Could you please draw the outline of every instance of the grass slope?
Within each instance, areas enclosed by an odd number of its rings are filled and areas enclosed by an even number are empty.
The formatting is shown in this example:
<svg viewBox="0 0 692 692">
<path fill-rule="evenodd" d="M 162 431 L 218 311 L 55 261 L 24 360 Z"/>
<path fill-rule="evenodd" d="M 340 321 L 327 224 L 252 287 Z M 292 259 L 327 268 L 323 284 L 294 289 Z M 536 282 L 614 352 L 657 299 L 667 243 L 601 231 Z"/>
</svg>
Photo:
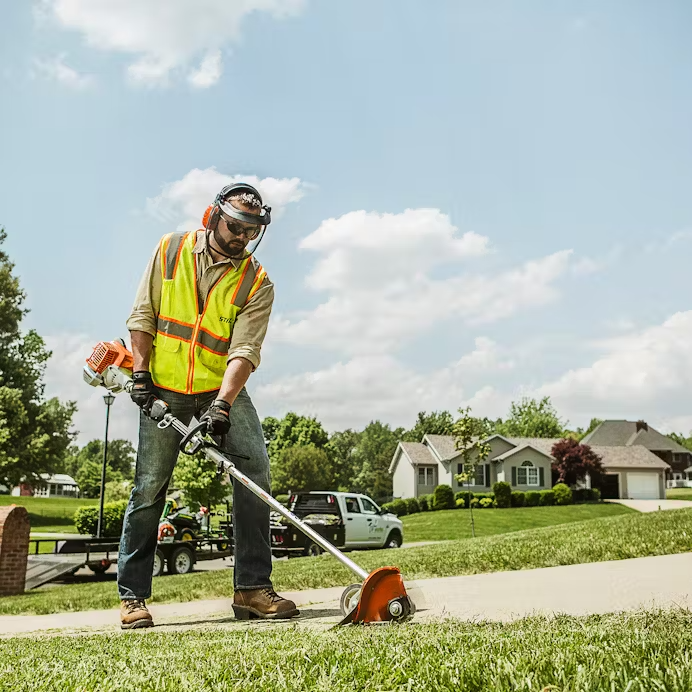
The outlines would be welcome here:
<svg viewBox="0 0 692 692">
<path fill-rule="evenodd" d="M 622 505 L 606 503 L 548 507 L 536 507 L 478 510 L 473 512 L 476 536 L 487 536 L 517 531 L 630 513 L 635 511 Z M 403 517 L 405 542 L 411 542 L 430 540 L 453 540 L 471 537 L 470 511 L 459 509 L 418 513 Z"/>
<path fill-rule="evenodd" d="M 32 530 L 47 532 L 77 533 L 73 522 L 73 515 L 79 507 L 98 504 L 98 499 L 52 498 L 28 497 L 17 497 L 6 495 L 0 495 L 0 507 L 14 504 L 26 507 L 29 513 Z"/>
<path fill-rule="evenodd" d="M 360 552 L 352 555 L 368 572 L 380 566 L 397 565 L 407 579 L 415 579 L 545 567 L 679 553 L 692 550 L 692 509 L 644 514 L 637 513 L 468 540 L 452 541 L 408 549 Z M 0 614 L 32 613 L 37 614 L 110 608 L 118 604 L 115 586 L 111 581 L 89 584 L 72 585 L 0 599 Z M 294 590 L 347 585 L 353 581 L 353 575 L 327 554 L 316 558 L 301 558 L 274 563 L 273 580 L 276 590 Z M 231 569 L 219 571 L 155 578 L 152 602 L 182 602 L 210 598 L 229 597 L 233 591 Z"/>
<path fill-rule="evenodd" d="M 673 500 L 683 500 L 692 501 L 692 488 L 676 488 L 672 489 L 668 489 L 666 493 L 666 498 Z"/>
<path fill-rule="evenodd" d="M 171 632 L 156 630 L 106 635 L 0 639 L 0 690 L 50 691 L 149 690 L 178 692 L 182 690 L 252 690 L 256 692 L 292 692 L 299 690 L 354 692 L 466 690 L 501 692 L 569 691 L 610 692 L 614 690 L 685 692 L 692 689 L 692 616 L 686 611 L 677 611 L 588 617 L 530 618 L 509 624 L 453 622 L 376 627 L 354 627 L 318 632 L 292 626 L 225 628 Z"/>
</svg>

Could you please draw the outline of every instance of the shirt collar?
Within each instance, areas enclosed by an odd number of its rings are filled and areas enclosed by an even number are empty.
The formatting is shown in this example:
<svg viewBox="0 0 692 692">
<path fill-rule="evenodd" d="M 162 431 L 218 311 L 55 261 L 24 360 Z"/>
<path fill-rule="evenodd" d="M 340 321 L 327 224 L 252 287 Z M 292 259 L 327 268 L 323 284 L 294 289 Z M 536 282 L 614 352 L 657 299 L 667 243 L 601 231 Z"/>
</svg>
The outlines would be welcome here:
<svg viewBox="0 0 692 692">
<path fill-rule="evenodd" d="M 197 233 L 196 243 L 193 249 L 193 254 L 207 254 L 212 263 L 216 263 L 216 260 L 213 258 L 209 249 L 209 243 L 208 232 L 204 230 L 198 230 Z M 242 259 L 224 258 L 217 264 L 230 263 L 237 269 L 240 265 L 244 258 Z"/>
</svg>

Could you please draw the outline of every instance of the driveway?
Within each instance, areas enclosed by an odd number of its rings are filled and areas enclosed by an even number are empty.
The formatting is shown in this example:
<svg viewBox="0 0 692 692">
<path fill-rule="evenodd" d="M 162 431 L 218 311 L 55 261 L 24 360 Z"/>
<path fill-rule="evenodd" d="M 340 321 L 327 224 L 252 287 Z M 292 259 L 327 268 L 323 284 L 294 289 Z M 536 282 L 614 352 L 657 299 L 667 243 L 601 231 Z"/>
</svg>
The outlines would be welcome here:
<svg viewBox="0 0 692 692">
<path fill-rule="evenodd" d="M 536 614 L 567 614 L 575 616 L 650 608 L 692 607 L 692 553 L 539 569 L 420 580 L 407 583 L 407 588 L 418 609 L 413 622 L 436 622 L 448 617 L 474 621 L 489 620 L 507 621 Z M 285 627 L 290 626 L 329 628 L 340 620 L 339 603 L 342 587 L 285 593 L 301 607 L 302 618 L 289 621 L 241 622 L 232 618 L 231 600 L 211 600 L 174 604 L 153 604 L 151 609 L 157 624 L 168 630 L 210 625 L 231 628 Z M 83 613 L 63 613 L 39 616 L 0 616 L 0 637 L 45 630 L 100 631 L 119 632 L 117 609 Z"/>
<path fill-rule="evenodd" d="M 670 500 L 666 499 L 656 500 L 628 500 L 621 499 L 617 500 L 605 500 L 605 502 L 617 503 L 626 506 L 643 513 L 657 511 L 681 509 L 688 509 L 692 508 L 692 501 L 680 500 Z"/>
</svg>

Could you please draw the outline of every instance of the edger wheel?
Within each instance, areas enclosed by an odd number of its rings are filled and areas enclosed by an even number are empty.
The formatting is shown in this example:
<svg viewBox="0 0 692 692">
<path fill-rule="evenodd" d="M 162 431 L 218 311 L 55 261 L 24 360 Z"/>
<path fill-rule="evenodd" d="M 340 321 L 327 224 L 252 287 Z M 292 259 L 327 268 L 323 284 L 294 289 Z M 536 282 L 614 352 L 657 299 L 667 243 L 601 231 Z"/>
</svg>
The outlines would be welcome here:
<svg viewBox="0 0 692 692">
<path fill-rule="evenodd" d="M 360 595 L 362 584 L 358 583 L 354 583 L 345 588 L 341 596 L 340 603 L 341 614 L 345 617 L 357 606 Z"/>
</svg>

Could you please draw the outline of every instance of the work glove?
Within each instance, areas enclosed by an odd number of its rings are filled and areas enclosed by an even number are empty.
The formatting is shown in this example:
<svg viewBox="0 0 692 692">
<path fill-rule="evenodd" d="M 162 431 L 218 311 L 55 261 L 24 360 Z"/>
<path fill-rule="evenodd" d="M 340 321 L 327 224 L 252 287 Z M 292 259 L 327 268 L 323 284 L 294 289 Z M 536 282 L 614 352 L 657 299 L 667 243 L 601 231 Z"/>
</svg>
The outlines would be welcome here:
<svg viewBox="0 0 692 692">
<path fill-rule="evenodd" d="M 147 416 L 151 405 L 156 398 L 153 382 L 150 371 L 135 371 L 132 376 L 134 384 L 130 394 L 132 401 L 139 406 Z"/>
<path fill-rule="evenodd" d="M 227 402 L 221 399 L 216 399 L 209 407 L 201 417 L 200 422 L 207 422 L 207 434 L 214 436 L 222 436 L 228 433 L 230 429 L 230 422 L 229 415 L 231 407 Z"/>
</svg>

